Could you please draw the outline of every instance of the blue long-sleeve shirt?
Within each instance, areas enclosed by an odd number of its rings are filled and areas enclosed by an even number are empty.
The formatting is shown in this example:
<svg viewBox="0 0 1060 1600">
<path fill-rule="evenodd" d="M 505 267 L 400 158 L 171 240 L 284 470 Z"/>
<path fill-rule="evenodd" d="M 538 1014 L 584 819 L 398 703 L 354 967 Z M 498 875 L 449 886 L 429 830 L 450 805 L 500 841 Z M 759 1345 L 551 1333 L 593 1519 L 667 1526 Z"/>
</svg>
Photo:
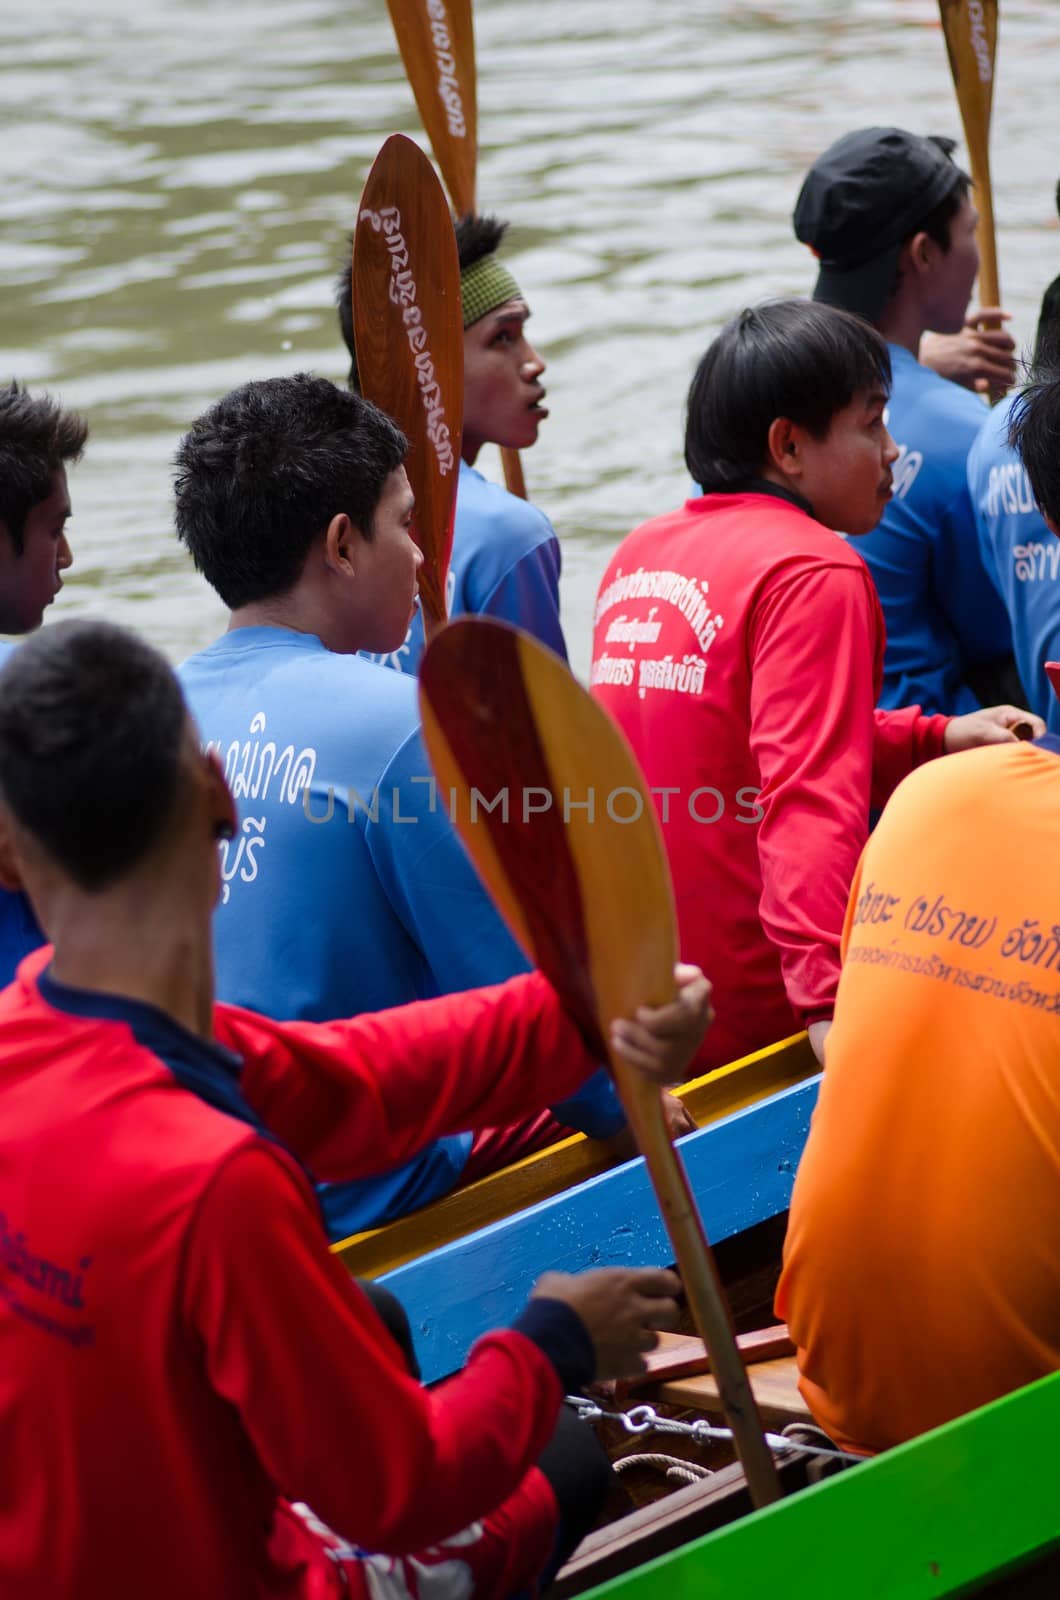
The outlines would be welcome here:
<svg viewBox="0 0 1060 1600">
<path fill-rule="evenodd" d="M 1060 703 L 1051 690 L 1043 668 L 1047 660 L 1060 660 L 1060 540 L 1047 526 L 1036 504 L 1025 469 L 1007 440 L 1014 396 L 989 413 L 968 456 L 968 482 L 974 506 L 983 561 L 1004 600 L 1011 622 L 1016 660 L 1029 707 L 1044 718 L 1051 732 L 1060 733 Z"/>
<path fill-rule="evenodd" d="M 969 666 L 1012 653 L 1012 635 L 1006 609 L 983 563 L 967 479 L 967 457 L 987 414 L 979 397 L 931 371 L 900 346 L 890 345 L 894 384 L 886 417 L 888 427 L 901 453 L 894 467 L 894 494 L 877 529 L 854 542 L 873 576 L 885 618 L 887 637 L 881 706 L 889 709 L 918 703 L 925 713 L 961 714 L 978 709 L 980 702 L 964 677 Z"/>
<path fill-rule="evenodd" d="M 353 656 L 331 653 L 317 637 L 281 628 L 259 627 L 234 630 L 182 664 L 178 673 L 203 737 L 222 760 L 241 815 L 237 837 L 221 847 L 223 888 L 215 924 L 218 998 L 282 1019 L 329 1020 L 505 979 L 526 968 L 525 959 L 493 906 L 447 814 L 445 797 L 436 793 L 420 731 L 415 680 Z M 323 1193 L 329 1224 L 335 1237 L 386 1221 L 449 1191 L 458 1184 L 472 1141 L 467 1134 L 440 1140 L 399 1170 Z M 564 1120 L 603 1137 L 624 1123 L 609 1081 L 598 1073 L 564 1109 Z"/>
</svg>

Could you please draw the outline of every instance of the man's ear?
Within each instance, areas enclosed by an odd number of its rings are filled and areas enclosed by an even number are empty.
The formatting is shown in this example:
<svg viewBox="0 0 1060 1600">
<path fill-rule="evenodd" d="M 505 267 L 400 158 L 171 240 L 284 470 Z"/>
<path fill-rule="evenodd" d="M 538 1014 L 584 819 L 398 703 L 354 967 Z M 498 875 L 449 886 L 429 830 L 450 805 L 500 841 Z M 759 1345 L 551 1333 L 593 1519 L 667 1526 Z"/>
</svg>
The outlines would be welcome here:
<svg viewBox="0 0 1060 1600">
<path fill-rule="evenodd" d="M 0 887 L 12 892 L 16 892 L 24 888 L 14 846 L 8 813 L 4 807 L 0 806 Z"/>
<path fill-rule="evenodd" d="M 800 447 L 803 434 L 801 429 L 788 418 L 778 417 L 771 423 L 767 437 L 767 465 L 781 473 L 787 478 L 796 479 L 802 475 L 802 463 Z"/>
<path fill-rule="evenodd" d="M 940 254 L 938 243 L 926 232 L 922 231 L 913 235 L 904 245 L 899 257 L 899 273 L 904 276 L 907 272 L 919 277 L 932 269 Z"/>
<path fill-rule="evenodd" d="M 345 576 L 356 576 L 359 552 L 364 542 L 363 538 L 346 513 L 340 513 L 330 520 L 324 536 L 324 562 L 329 569 Z"/>
<path fill-rule="evenodd" d="M 207 784 L 214 837 L 219 840 L 234 838 L 238 827 L 238 814 L 236 805 L 226 778 L 223 766 L 217 750 L 207 750 L 202 754 Z"/>
</svg>

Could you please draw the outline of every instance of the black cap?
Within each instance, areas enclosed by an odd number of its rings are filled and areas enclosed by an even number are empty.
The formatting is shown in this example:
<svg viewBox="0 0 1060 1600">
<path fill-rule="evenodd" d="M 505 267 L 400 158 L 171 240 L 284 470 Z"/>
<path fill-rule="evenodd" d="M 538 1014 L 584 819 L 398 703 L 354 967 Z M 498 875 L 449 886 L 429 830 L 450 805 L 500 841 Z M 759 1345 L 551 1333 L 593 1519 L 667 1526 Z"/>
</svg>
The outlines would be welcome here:
<svg viewBox="0 0 1060 1600">
<path fill-rule="evenodd" d="M 793 218 L 796 237 L 811 247 L 821 264 L 813 298 L 877 321 L 890 295 L 903 243 L 966 176 L 950 157 L 956 142 L 944 137 L 922 137 L 894 127 L 871 127 L 845 135 L 828 148 L 811 167 L 798 196 Z"/>
</svg>

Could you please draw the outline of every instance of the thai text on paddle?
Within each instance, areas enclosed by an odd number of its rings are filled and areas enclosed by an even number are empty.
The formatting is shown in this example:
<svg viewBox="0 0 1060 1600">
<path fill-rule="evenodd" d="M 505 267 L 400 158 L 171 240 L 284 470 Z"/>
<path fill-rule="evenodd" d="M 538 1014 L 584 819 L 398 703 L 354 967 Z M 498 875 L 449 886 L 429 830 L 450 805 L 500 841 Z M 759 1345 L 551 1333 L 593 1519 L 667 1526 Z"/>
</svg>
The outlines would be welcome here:
<svg viewBox="0 0 1060 1600">
<path fill-rule="evenodd" d="M 390 206 L 378 212 L 363 207 L 359 214 L 359 222 L 367 221 L 375 232 L 381 234 L 390 257 L 389 300 L 400 310 L 407 340 L 413 356 L 419 390 L 427 421 L 427 436 L 435 452 L 440 474 L 444 476 L 454 469 L 455 457 L 450 431 L 446 419 L 442 392 L 436 377 L 435 366 L 428 344 L 428 334 L 417 299 L 417 285 L 411 269 L 408 249 L 402 233 L 402 218 L 398 208 Z"/>
<path fill-rule="evenodd" d="M 452 41 L 447 10 L 442 0 L 425 0 L 438 74 L 438 94 L 445 108 L 448 130 L 454 138 L 466 138 L 467 130 L 455 59 L 452 50 Z"/>
<path fill-rule="evenodd" d="M 976 60 L 979 79 L 985 85 L 992 81 L 992 63 L 983 5 L 980 0 L 971 0 L 968 10 L 970 35 L 972 47 Z"/>
</svg>

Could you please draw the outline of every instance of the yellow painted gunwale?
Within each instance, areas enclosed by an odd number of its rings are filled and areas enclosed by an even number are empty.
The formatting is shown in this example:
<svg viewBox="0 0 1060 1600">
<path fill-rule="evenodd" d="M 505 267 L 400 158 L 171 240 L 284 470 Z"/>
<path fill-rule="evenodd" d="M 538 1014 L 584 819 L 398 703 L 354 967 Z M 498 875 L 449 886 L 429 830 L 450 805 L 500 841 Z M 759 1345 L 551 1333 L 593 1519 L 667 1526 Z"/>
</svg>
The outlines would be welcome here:
<svg viewBox="0 0 1060 1600">
<path fill-rule="evenodd" d="M 332 1247 L 352 1273 L 369 1278 L 380 1276 L 418 1257 L 561 1192 L 618 1164 L 611 1145 L 578 1134 L 455 1192 L 428 1207 L 381 1227 L 351 1236 Z M 676 1090 L 701 1128 L 812 1076 L 819 1068 L 804 1032 L 728 1064 Z"/>
</svg>

